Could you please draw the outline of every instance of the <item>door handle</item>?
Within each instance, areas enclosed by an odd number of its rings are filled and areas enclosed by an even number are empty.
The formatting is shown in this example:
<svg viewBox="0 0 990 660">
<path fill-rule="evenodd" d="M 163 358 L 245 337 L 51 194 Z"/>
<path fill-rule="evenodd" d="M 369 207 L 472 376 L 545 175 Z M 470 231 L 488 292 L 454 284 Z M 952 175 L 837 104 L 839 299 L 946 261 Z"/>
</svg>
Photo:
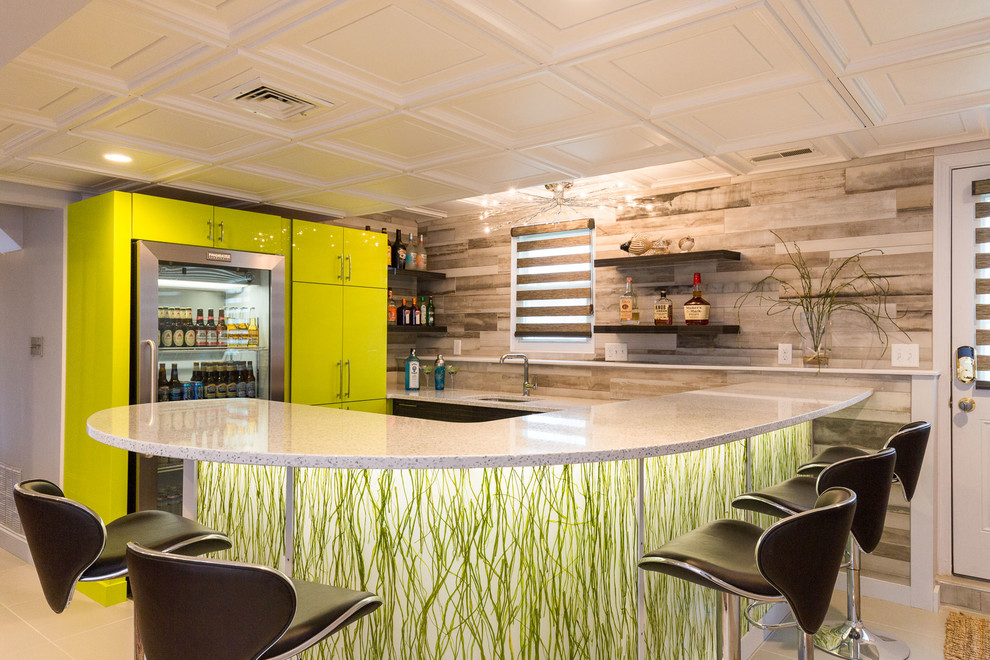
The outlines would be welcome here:
<svg viewBox="0 0 990 660">
<path fill-rule="evenodd" d="M 347 279 L 349 282 L 352 278 L 352 259 L 350 255 L 348 255 L 347 258 L 348 268 L 348 272 Z"/>
<path fill-rule="evenodd" d="M 958 402 L 958 406 L 960 410 L 967 413 L 972 412 L 975 408 L 975 402 L 972 398 L 968 397 L 963 397 Z"/>
<path fill-rule="evenodd" d="M 345 361 L 347 372 L 347 389 L 345 394 L 346 398 L 350 398 L 351 373 L 350 359 Z"/>
<path fill-rule="evenodd" d="M 343 280 L 343 255 L 338 255 L 339 267 L 339 275 L 338 279 Z"/>
<path fill-rule="evenodd" d="M 148 403 L 153 403 L 157 402 L 157 381 L 156 377 L 157 355 L 157 346 L 153 340 L 147 339 L 140 343 L 149 345 L 150 351 L 150 365 L 148 370 L 149 376 L 149 383 L 150 385 Z"/>
<path fill-rule="evenodd" d="M 219 224 L 220 232 L 220 237 L 219 239 L 221 243 L 224 241 L 224 223 L 222 220 Z"/>
<path fill-rule="evenodd" d="M 962 383 L 967 384 L 973 382 L 976 377 L 975 350 L 972 346 L 961 346 L 956 349 L 956 378 Z"/>
<path fill-rule="evenodd" d="M 343 364 L 342 360 L 337 362 L 339 377 L 338 398 L 343 398 L 344 385 L 343 384 Z"/>
<path fill-rule="evenodd" d="M 207 226 L 207 240 L 213 242 L 213 220 L 211 219 L 206 220 Z"/>
</svg>

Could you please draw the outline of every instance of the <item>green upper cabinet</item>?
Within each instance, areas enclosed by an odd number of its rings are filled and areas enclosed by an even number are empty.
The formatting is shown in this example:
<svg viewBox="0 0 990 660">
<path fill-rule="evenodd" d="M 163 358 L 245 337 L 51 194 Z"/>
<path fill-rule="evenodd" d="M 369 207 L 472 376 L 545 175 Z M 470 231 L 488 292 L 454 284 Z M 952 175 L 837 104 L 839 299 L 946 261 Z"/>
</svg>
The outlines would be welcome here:
<svg viewBox="0 0 990 660">
<path fill-rule="evenodd" d="M 214 247 L 235 250 L 271 254 L 279 254 L 283 253 L 282 236 L 282 219 L 278 216 L 228 208 L 216 207 L 214 211 Z"/>
<path fill-rule="evenodd" d="M 131 231 L 134 239 L 209 247 L 214 247 L 214 207 L 190 202 L 133 194 L 132 200 Z"/>
<path fill-rule="evenodd" d="M 353 286 L 383 288 L 387 287 L 387 260 L 388 240 L 387 235 L 379 232 L 367 231 L 344 228 L 344 283 Z"/>
<path fill-rule="evenodd" d="M 240 210 L 216 207 L 190 202 L 133 194 L 132 199 L 132 235 L 134 239 L 273 254 L 283 254 L 282 219 L 277 216 Z"/>
<path fill-rule="evenodd" d="M 292 281 L 297 282 L 306 282 L 328 284 L 342 284 L 344 228 L 336 226 L 297 220 L 292 221 Z"/>
<path fill-rule="evenodd" d="M 387 235 L 380 233 L 296 220 L 293 223 L 293 264 L 292 281 L 381 288 L 387 287 Z"/>
</svg>

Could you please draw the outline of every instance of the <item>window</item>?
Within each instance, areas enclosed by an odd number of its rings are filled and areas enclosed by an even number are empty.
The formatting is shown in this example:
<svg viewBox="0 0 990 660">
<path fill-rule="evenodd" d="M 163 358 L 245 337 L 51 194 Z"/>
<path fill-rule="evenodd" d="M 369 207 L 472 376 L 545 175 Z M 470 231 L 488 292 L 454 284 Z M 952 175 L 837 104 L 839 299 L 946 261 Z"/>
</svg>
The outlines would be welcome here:
<svg viewBox="0 0 990 660">
<path fill-rule="evenodd" d="M 593 352 L 592 332 L 593 316 L 593 250 L 594 219 L 580 219 L 512 228 L 512 349 L 521 349 L 566 352 Z"/>
</svg>

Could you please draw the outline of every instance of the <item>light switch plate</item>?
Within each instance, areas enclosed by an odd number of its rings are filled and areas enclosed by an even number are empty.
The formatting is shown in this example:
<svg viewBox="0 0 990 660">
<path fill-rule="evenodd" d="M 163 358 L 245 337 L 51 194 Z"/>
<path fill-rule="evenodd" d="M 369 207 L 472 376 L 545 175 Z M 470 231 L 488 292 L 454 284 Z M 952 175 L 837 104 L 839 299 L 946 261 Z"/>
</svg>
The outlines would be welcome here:
<svg viewBox="0 0 990 660">
<path fill-rule="evenodd" d="M 919 367 L 919 348 L 918 344 L 891 344 L 891 366 L 896 367 Z"/>
<path fill-rule="evenodd" d="M 605 348 L 605 361 L 628 361 L 628 346 L 624 343 L 606 343 Z"/>
<path fill-rule="evenodd" d="M 43 349 L 44 341 L 43 337 L 30 337 L 30 356 L 43 356 Z"/>
<path fill-rule="evenodd" d="M 462 347 L 462 340 L 458 339 L 453 340 L 453 355 L 461 355 Z"/>
<path fill-rule="evenodd" d="M 793 360 L 792 351 L 792 344 L 779 343 L 778 346 L 778 364 L 783 365 L 791 365 Z"/>
</svg>

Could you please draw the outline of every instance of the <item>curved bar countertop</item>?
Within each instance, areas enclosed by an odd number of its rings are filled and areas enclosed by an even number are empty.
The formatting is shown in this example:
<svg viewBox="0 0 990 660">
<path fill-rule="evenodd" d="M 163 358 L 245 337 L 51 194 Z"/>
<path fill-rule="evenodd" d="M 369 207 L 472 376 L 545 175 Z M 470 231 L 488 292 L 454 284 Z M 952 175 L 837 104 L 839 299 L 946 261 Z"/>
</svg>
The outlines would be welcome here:
<svg viewBox="0 0 990 660">
<path fill-rule="evenodd" d="M 798 424 L 846 408 L 871 396 L 872 389 L 821 385 L 747 383 L 668 395 L 603 404 L 478 423 L 454 423 L 252 399 L 204 400 L 133 405 L 100 411 L 88 418 L 87 431 L 98 442 L 136 452 L 176 458 L 218 462 L 296 467 L 407 469 L 538 466 L 629 460 L 697 450 Z"/>
</svg>

